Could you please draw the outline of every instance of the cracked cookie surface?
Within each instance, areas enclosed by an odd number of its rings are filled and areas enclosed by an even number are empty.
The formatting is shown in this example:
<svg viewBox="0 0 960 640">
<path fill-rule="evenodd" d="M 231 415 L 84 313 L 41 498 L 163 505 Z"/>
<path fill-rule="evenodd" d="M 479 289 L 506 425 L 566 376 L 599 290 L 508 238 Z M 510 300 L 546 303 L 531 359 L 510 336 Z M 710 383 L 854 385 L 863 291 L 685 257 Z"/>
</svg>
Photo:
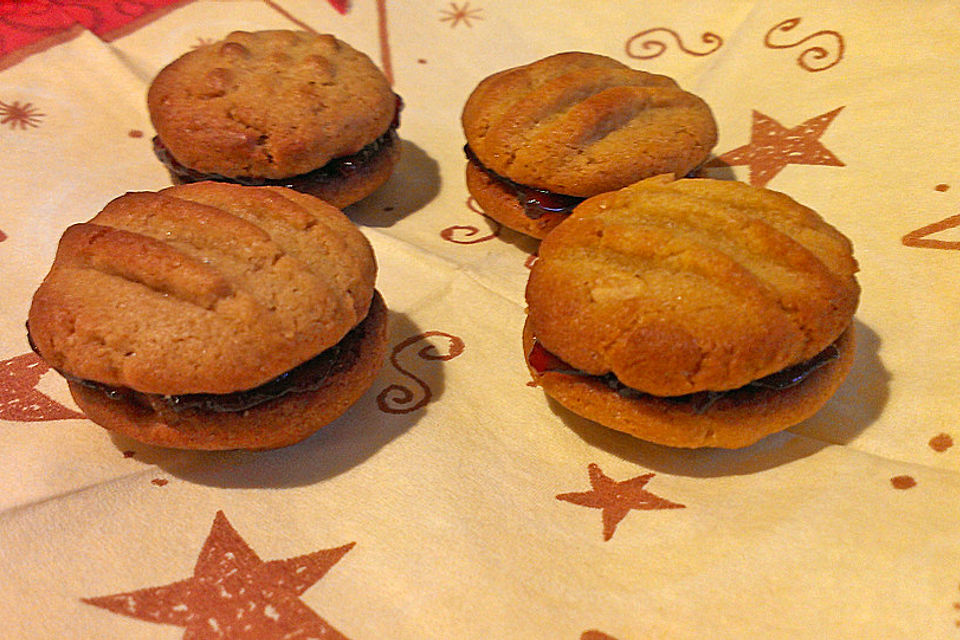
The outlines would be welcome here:
<svg viewBox="0 0 960 640">
<path fill-rule="evenodd" d="M 336 158 L 356 153 L 386 132 L 396 116 L 397 101 L 384 75 L 367 56 L 331 35 L 285 30 L 231 33 L 224 40 L 193 49 L 162 69 L 151 84 L 147 98 L 151 119 L 160 139 L 178 162 L 196 171 L 226 176 L 277 179 L 303 174 L 323 166 Z"/>
</svg>

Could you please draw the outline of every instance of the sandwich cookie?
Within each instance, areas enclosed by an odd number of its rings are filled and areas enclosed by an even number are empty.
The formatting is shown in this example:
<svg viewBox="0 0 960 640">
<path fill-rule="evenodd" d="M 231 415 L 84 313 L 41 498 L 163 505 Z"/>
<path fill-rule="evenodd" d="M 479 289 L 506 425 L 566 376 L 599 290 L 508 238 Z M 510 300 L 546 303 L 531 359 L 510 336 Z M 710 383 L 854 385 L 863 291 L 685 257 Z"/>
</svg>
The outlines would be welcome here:
<svg viewBox="0 0 960 640">
<path fill-rule="evenodd" d="M 625 187 L 644 178 L 662 174 L 684 177 L 704 162 L 717 141 L 717 127 L 710 109 L 702 99 L 681 89 L 672 78 L 634 70 L 606 56 L 568 51 L 494 74 L 481 81 L 466 101 L 461 118 L 467 144 L 466 184 L 470 193 L 488 216 L 521 233 L 540 239 L 565 218 L 584 198 Z"/>
<path fill-rule="evenodd" d="M 153 141 L 156 155 L 168 168 L 175 184 L 212 180 L 234 182 L 239 184 L 285 186 L 313 195 L 341 208 L 364 198 L 388 180 L 399 158 L 400 146 L 396 132 L 401 104 L 386 78 L 367 56 L 331 35 L 285 30 L 250 32 L 235 31 L 221 41 L 196 48 L 164 67 L 152 82 L 147 95 L 148 110 L 157 134 Z"/>
<path fill-rule="evenodd" d="M 850 241 L 813 211 L 783 194 L 735 182 L 705 179 L 676 180 L 663 175 L 585 201 L 542 242 L 526 288 L 528 311 L 523 340 L 527 363 L 534 381 L 551 397 L 575 413 L 644 440 L 677 447 L 741 447 L 796 424 L 817 412 L 838 388 L 852 365 L 854 350 L 853 316 L 860 296 Z"/>
<path fill-rule="evenodd" d="M 339 210 L 311 196 L 280 187 L 250 187 L 204 181 L 153 192 L 128 193 L 112 201 L 89 222 L 73 225 L 63 233 L 52 268 L 34 295 L 28 322 L 29 337 L 36 352 L 66 378 L 76 403 L 90 419 L 108 429 L 149 444 L 188 449 L 267 449 L 297 443 L 342 414 L 370 387 L 385 358 L 387 310 L 374 287 L 377 267 L 370 243 Z"/>
</svg>

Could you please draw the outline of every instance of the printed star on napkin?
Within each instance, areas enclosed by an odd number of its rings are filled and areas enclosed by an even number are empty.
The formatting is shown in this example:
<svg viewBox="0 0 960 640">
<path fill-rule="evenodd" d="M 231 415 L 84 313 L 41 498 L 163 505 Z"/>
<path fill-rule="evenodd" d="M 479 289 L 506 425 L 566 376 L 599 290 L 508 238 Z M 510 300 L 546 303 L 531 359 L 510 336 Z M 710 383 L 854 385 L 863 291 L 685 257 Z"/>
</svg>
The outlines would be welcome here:
<svg viewBox="0 0 960 640">
<path fill-rule="evenodd" d="M 631 510 L 648 510 L 685 508 L 685 506 L 660 497 L 648 491 L 644 487 L 655 474 L 649 473 L 626 480 L 618 482 L 605 475 L 597 464 L 591 463 L 588 467 L 589 478 L 592 487 L 591 491 L 558 494 L 555 498 L 583 506 L 602 509 L 603 535 L 605 541 L 610 540 L 614 533 L 618 524 Z"/>
<path fill-rule="evenodd" d="M 185 627 L 184 640 L 278 640 L 282 638 L 322 638 L 330 640 L 347 640 L 344 636 L 300 600 L 299 596 L 314 584 L 353 547 L 354 543 L 283 560 L 263 562 L 233 528 L 223 513 L 219 511 L 197 560 L 193 577 L 166 585 L 113 595 L 82 599 L 86 603 L 137 619 Z"/>
<path fill-rule="evenodd" d="M 758 187 L 763 187 L 789 164 L 807 165 L 846 166 L 818 140 L 843 107 L 814 117 L 793 128 L 788 129 L 772 118 L 754 109 L 750 143 L 727 152 L 707 162 L 704 167 L 749 166 L 749 184 Z"/>
<path fill-rule="evenodd" d="M 29 352 L 0 362 L 0 419 L 24 422 L 31 422 L 83 418 L 83 415 L 65 407 L 36 389 L 42 377 L 49 369 L 49 365 L 33 352 Z"/>
</svg>

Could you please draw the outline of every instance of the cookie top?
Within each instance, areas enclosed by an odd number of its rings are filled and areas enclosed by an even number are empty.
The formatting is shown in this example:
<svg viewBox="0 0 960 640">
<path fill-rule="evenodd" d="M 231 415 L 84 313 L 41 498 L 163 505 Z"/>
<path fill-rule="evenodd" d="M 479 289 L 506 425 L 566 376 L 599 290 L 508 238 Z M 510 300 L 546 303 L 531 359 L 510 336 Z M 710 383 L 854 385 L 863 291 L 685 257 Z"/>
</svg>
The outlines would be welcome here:
<svg viewBox="0 0 960 640">
<path fill-rule="evenodd" d="M 386 132 L 396 116 L 396 98 L 383 74 L 368 57 L 333 36 L 294 31 L 278 30 L 254 32 L 232 32 L 224 40 L 192 50 L 163 68 L 150 85 L 147 100 L 150 117 L 160 139 L 180 163 L 197 171 L 233 177 L 285 178 L 315 170 L 335 158 L 355 153 Z"/>
<path fill-rule="evenodd" d="M 627 386 L 649 394 L 664 396 L 733 389 L 813 357 L 829 345 L 849 326 L 860 295 L 854 275 L 857 270 L 850 241 L 813 211 L 783 194 L 731 181 L 702 179 L 676 180 L 662 175 L 585 201 L 542 241 L 526 290 L 531 329 L 546 349 L 581 371 L 595 375 L 613 374 Z"/>
<path fill-rule="evenodd" d="M 39 353 L 51 366 L 70 376 L 157 394 L 224 393 L 256 387 L 333 346 L 368 313 L 377 267 L 369 242 L 340 211 L 315 198 L 280 187 L 250 187 L 208 182 L 172 187 L 159 192 L 128 193 L 111 202 L 89 222 L 73 225 L 65 231 L 50 271 L 35 294 L 29 316 L 29 333 Z"/>
<path fill-rule="evenodd" d="M 682 178 L 705 160 L 716 142 L 717 127 L 709 107 L 702 99 L 679 88 L 671 78 L 635 70 L 605 56 L 569 51 L 495 74 L 481 81 L 467 100 L 461 118 L 467 142 L 481 163 L 494 172 L 517 183 L 564 194 L 586 197 L 621 188 L 652 175 L 671 173 Z"/>
</svg>

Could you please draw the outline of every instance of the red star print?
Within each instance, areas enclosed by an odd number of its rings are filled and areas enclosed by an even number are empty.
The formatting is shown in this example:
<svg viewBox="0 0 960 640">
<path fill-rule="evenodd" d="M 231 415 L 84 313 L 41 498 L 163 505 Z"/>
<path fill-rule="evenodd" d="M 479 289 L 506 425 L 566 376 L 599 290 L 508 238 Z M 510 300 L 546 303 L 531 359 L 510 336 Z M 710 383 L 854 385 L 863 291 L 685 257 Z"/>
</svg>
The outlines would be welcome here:
<svg viewBox="0 0 960 640">
<path fill-rule="evenodd" d="M 603 536 L 605 541 L 611 539 L 617 526 L 630 510 L 651 510 L 685 508 L 685 505 L 675 503 L 655 495 L 643 488 L 655 474 L 649 473 L 620 482 L 613 480 L 604 474 L 596 463 L 592 463 L 587 467 L 592 488 L 591 491 L 558 494 L 555 498 L 579 505 L 602 510 Z"/>
<path fill-rule="evenodd" d="M 814 117 L 793 128 L 788 129 L 772 118 L 754 109 L 750 143 L 725 153 L 707 163 L 706 167 L 729 166 L 749 166 L 750 185 L 763 187 L 789 164 L 846 166 L 819 141 L 828 126 L 844 107 L 840 107 L 831 111 Z"/>
<path fill-rule="evenodd" d="M 323 638 L 327 640 L 347 640 L 344 636 L 302 602 L 298 597 L 316 582 L 353 547 L 353 543 L 284 560 L 263 562 L 233 528 L 222 512 L 218 512 L 195 566 L 193 577 L 167 585 L 113 595 L 83 599 L 85 603 L 100 607 L 115 613 L 147 621 L 185 627 L 184 640 L 278 640 L 282 638 Z"/>
<path fill-rule="evenodd" d="M 41 378 L 49 369 L 48 364 L 31 351 L 7 360 L 0 361 L 0 418 L 11 421 L 32 422 L 78 418 L 83 418 L 83 415 L 67 408 L 35 389 Z"/>
</svg>

